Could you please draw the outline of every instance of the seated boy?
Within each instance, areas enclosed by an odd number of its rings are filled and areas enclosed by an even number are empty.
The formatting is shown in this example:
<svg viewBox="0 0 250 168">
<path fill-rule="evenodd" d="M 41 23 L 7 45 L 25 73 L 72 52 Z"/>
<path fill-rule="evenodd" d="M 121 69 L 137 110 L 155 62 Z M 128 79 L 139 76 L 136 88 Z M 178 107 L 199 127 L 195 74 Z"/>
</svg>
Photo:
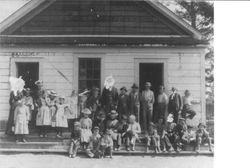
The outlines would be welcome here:
<svg viewBox="0 0 250 168">
<path fill-rule="evenodd" d="M 135 144 L 137 139 L 139 139 L 139 138 L 138 134 L 141 133 L 141 128 L 139 123 L 137 122 L 136 121 L 136 117 L 134 115 L 130 115 L 129 117 L 129 121 L 128 128 L 126 134 L 126 150 L 129 151 L 129 146 L 131 146 L 131 150 L 134 151 L 135 149 Z"/>
<path fill-rule="evenodd" d="M 104 135 L 101 139 L 100 143 L 101 155 L 102 158 L 106 156 L 106 153 L 109 153 L 111 159 L 112 157 L 113 145 L 113 141 L 111 135 L 111 130 L 106 130 L 105 134 Z"/>
<path fill-rule="evenodd" d="M 126 133 L 128 128 L 127 117 L 126 115 L 122 115 L 121 119 L 118 123 L 118 125 L 117 130 L 120 138 L 118 140 L 120 141 L 117 143 L 122 144 L 122 141 L 123 143 L 126 137 Z M 120 150 L 119 148 L 116 150 Z"/>
<path fill-rule="evenodd" d="M 151 147 L 151 141 L 154 148 L 155 152 L 156 153 L 160 152 L 160 137 L 157 132 L 157 130 L 154 124 L 154 123 L 151 122 L 149 126 L 147 135 L 146 136 L 147 144 L 146 148 L 146 152 L 148 152 L 150 145 Z"/>
<path fill-rule="evenodd" d="M 74 125 L 74 131 L 73 131 L 71 136 L 72 138 L 70 144 L 69 153 L 69 157 L 72 158 L 76 157 L 77 153 L 81 146 L 80 138 L 81 128 L 80 122 L 75 122 Z"/>
<path fill-rule="evenodd" d="M 93 123 L 94 128 L 95 127 L 99 127 L 99 133 L 101 136 L 104 135 L 106 128 L 106 118 L 105 111 L 101 109 L 99 113 L 97 114 L 96 119 Z"/>
<path fill-rule="evenodd" d="M 89 153 L 89 157 L 94 157 L 99 158 L 100 156 L 100 143 L 101 137 L 99 133 L 99 127 L 94 127 L 92 136 L 90 138 L 90 144 L 89 146 L 90 152 L 87 153 Z"/>
<path fill-rule="evenodd" d="M 109 129 L 111 132 L 111 136 L 113 140 L 114 144 L 114 150 L 119 150 L 121 145 L 121 137 L 119 133 L 118 132 L 119 121 L 117 119 L 118 113 L 114 110 L 112 110 L 109 115 L 110 119 L 108 120 L 106 125 L 106 129 Z"/>
<path fill-rule="evenodd" d="M 185 145 L 191 145 L 195 151 L 196 143 L 196 136 L 195 131 L 191 130 L 194 129 L 190 126 L 186 127 L 188 128 L 184 133 L 181 139 L 181 142 Z"/>
<path fill-rule="evenodd" d="M 200 123 L 198 126 L 198 131 L 197 129 L 196 133 L 197 149 L 196 150 L 197 154 L 200 150 L 200 145 L 207 142 L 209 146 L 209 151 L 212 152 L 211 143 L 211 137 L 209 137 L 209 133 L 206 129 L 206 126 L 204 124 Z"/>
</svg>

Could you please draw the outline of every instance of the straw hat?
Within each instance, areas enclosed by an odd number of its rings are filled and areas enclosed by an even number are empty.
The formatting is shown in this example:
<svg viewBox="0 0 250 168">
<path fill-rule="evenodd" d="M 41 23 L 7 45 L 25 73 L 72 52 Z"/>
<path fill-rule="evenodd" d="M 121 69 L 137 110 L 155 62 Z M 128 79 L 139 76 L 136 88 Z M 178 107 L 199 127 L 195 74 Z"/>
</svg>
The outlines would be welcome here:
<svg viewBox="0 0 250 168">
<path fill-rule="evenodd" d="M 121 92 L 123 89 L 126 93 L 127 92 L 127 88 L 124 86 L 121 88 L 120 87 Z"/>
<path fill-rule="evenodd" d="M 85 114 L 86 114 L 90 115 L 91 113 L 91 112 L 88 108 L 84 108 L 86 109 L 83 109 L 82 113 Z"/>
<path fill-rule="evenodd" d="M 57 97 L 58 96 L 56 92 L 54 90 L 50 90 L 49 92 L 48 90 L 48 94 L 51 96 L 53 96 Z"/>
<path fill-rule="evenodd" d="M 167 122 L 172 123 L 174 119 L 173 118 L 173 114 L 169 114 L 167 118 Z"/>
<path fill-rule="evenodd" d="M 114 110 L 113 110 L 108 114 L 111 116 L 118 116 L 118 113 Z"/>
<path fill-rule="evenodd" d="M 41 86 L 43 85 L 43 81 L 41 80 L 39 80 L 34 83 L 36 84 L 34 85 Z"/>
<path fill-rule="evenodd" d="M 201 127 L 207 128 L 205 127 L 207 126 L 203 123 L 199 123 L 198 128 Z"/>
</svg>

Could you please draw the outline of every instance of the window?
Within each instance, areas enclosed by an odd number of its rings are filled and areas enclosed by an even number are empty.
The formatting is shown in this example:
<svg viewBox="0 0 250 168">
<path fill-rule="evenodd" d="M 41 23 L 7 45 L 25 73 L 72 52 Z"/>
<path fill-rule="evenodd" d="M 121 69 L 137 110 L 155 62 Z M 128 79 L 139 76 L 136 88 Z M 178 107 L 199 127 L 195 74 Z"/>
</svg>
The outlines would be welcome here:
<svg viewBox="0 0 250 168">
<path fill-rule="evenodd" d="M 93 87 L 97 87 L 100 88 L 101 76 L 101 62 L 100 58 L 80 58 L 79 61 L 79 92 L 81 92 L 85 89 L 87 88 L 90 89 Z"/>
</svg>

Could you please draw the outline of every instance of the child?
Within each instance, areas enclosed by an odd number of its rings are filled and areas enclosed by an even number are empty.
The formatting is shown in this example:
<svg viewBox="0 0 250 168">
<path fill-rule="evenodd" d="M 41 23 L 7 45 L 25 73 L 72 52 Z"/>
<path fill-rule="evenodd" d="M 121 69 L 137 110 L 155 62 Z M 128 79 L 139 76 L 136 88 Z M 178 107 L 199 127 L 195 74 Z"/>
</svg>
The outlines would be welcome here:
<svg viewBox="0 0 250 168">
<path fill-rule="evenodd" d="M 161 85 L 159 88 L 159 93 L 157 97 L 157 105 L 156 107 L 157 111 L 155 111 L 155 121 L 158 121 L 159 118 L 165 118 L 169 115 L 167 113 L 168 97 L 165 92 L 165 87 Z"/>
<path fill-rule="evenodd" d="M 131 146 L 131 150 L 134 151 L 135 149 L 135 144 L 137 139 L 139 139 L 139 138 L 138 134 L 141 133 L 141 128 L 138 122 L 136 122 L 136 117 L 134 115 L 130 115 L 129 118 L 129 123 L 127 131 L 126 142 L 126 150 L 129 151 L 129 146 Z"/>
<path fill-rule="evenodd" d="M 101 137 L 99 133 L 99 127 L 94 127 L 92 136 L 90 138 L 90 148 L 92 155 L 90 155 L 90 157 L 94 157 L 99 158 L 100 156 L 100 143 Z"/>
<path fill-rule="evenodd" d="M 118 115 L 118 113 L 114 110 L 113 109 L 110 113 L 110 118 L 107 122 L 106 128 L 110 130 L 111 132 L 111 136 L 114 143 L 114 150 L 118 150 L 120 149 L 121 137 L 119 133 L 118 135 L 118 122 L 120 122 L 116 119 Z"/>
<path fill-rule="evenodd" d="M 187 126 L 184 118 L 179 118 L 179 121 L 175 128 L 175 142 L 174 147 L 177 153 L 178 152 L 182 149 L 181 137 L 182 138 L 184 134 L 184 133 L 187 129 Z"/>
<path fill-rule="evenodd" d="M 196 135 L 197 147 L 196 152 L 199 153 L 200 151 L 200 145 L 203 143 L 207 142 L 209 146 L 209 151 L 212 152 L 211 143 L 211 137 L 209 137 L 209 133 L 206 129 L 206 126 L 202 123 L 201 122 L 198 126 L 198 130 L 196 131 Z"/>
<path fill-rule="evenodd" d="M 191 126 L 186 127 L 188 128 L 184 133 L 182 137 L 181 142 L 185 145 L 189 145 L 193 146 L 194 151 L 195 150 L 196 144 L 196 135 L 194 131 L 193 131 Z"/>
<path fill-rule="evenodd" d="M 120 90 L 120 93 L 118 97 L 118 105 L 117 109 L 119 116 L 119 120 L 121 119 L 122 115 L 130 116 L 129 115 L 128 107 L 129 109 L 128 95 L 126 94 L 127 90 L 126 87 L 122 87 Z"/>
<path fill-rule="evenodd" d="M 196 112 L 192 109 L 192 105 L 194 104 L 198 104 L 200 102 L 196 100 L 193 100 L 192 96 L 191 98 L 191 94 L 189 90 L 186 90 L 184 94 L 186 95 L 184 96 L 183 97 L 183 107 L 182 114 L 181 112 L 182 117 L 186 119 L 187 118 L 193 119 L 196 114 Z"/>
<path fill-rule="evenodd" d="M 31 125 L 33 113 L 34 108 L 33 99 L 30 94 L 31 91 L 30 88 L 26 88 L 24 91 L 24 99 L 25 103 L 24 104 L 28 107 L 29 113 L 29 121 Z"/>
<path fill-rule="evenodd" d="M 97 116 L 96 120 L 94 120 L 94 125 L 93 123 L 94 127 L 96 126 L 99 127 L 99 132 L 101 136 L 105 133 L 106 127 L 106 118 L 105 111 L 103 110 L 101 110 Z"/>
<path fill-rule="evenodd" d="M 109 130 L 107 129 L 104 135 L 101 139 L 100 143 L 101 155 L 102 158 L 105 157 L 106 153 L 109 153 L 111 159 L 112 157 L 113 141 L 111 135 L 111 130 Z"/>
<path fill-rule="evenodd" d="M 41 99 L 41 105 L 38 109 L 38 112 L 36 118 L 36 126 L 39 126 L 39 136 L 42 137 L 47 137 L 47 127 L 52 125 L 51 120 L 51 113 L 49 108 L 46 104 L 46 103 L 45 99 Z"/>
<path fill-rule="evenodd" d="M 60 96 L 59 99 L 59 103 L 56 103 L 56 109 L 57 107 L 56 114 L 54 116 L 55 122 L 52 123 L 52 126 L 56 128 L 56 133 L 57 133 L 56 137 L 59 138 L 63 137 L 62 136 L 63 128 L 67 128 L 68 126 L 67 117 L 65 112 L 65 108 L 70 106 L 67 104 L 65 104 L 65 98 L 64 96 Z"/>
<path fill-rule="evenodd" d="M 176 148 L 176 137 L 175 133 L 176 127 L 176 123 L 172 121 L 174 121 L 173 114 L 169 114 L 167 120 L 167 136 L 172 146 L 173 147 Z M 173 148 L 169 151 L 172 152 L 173 150 Z"/>
<path fill-rule="evenodd" d="M 148 129 L 148 134 L 146 136 L 147 144 L 146 148 L 146 151 L 147 153 L 151 144 L 151 141 L 154 148 L 155 152 L 156 153 L 160 152 L 160 136 L 158 134 L 155 126 L 154 123 L 151 122 Z"/>
<path fill-rule="evenodd" d="M 77 153 L 80 148 L 80 130 L 81 132 L 80 126 L 80 122 L 75 122 L 74 125 L 74 130 L 71 136 L 71 141 L 69 151 L 69 157 L 72 158 L 76 157 Z"/>
<path fill-rule="evenodd" d="M 118 125 L 117 130 L 120 138 L 118 139 L 120 140 L 119 144 L 123 144 L 121 143 L 125 141 L 122 140 L 125 140 L 126 136 L 126 131 L 127 133 L 128 126 L 127 122 L 128 118 L 126 115 L 123 115 L 121 119 L 118 123 Z"/>
<path fill-rule="evenodd" d="M 156 128 L 158 133 L 160 137 L 160 143 L 163 148 L 162 152 L 163 151 L 164 153 L 167 149 L 170 153 L 171 152 L 174 150 L 170 141 L 168 137 L 167 126 L 165 122 L 165 119 L 164 118 L 160 118 L 158 121 L 157 125 L 156 123 Z"/>
<path fill-rule="evenodd" d="M 82 112 L 83 116 L 80 120 L 81 128 L 81 143 L 83 144 L 83 148 L 86 149 L 87 149 L 90 141 L 90 137 L 92 136 L 91 128 L 92 130 L 92 121 L 89 117 L 89 116 L 91 113 L 91 111 L 89 109 L 85 108 Z"/>
<path fill-rule="evenodd" d="M 138 85 L 134 83 L 131 88 L 132 88 L 132 90 L 129 95 L 129 109 L 130 113 L 136 116 L 136 121 L 139 122 L 140 120 L 140 102 L 139 87 Z"/>
<path fill-rule="evenodd" d="M 16 108 L 15 107 L 14 116 L 14 122 L 15 126 L 14 128 L 14 132 L 16 136 L 16 142 L 18 142 L 20 141 L 25 143 L 26 141 L 24 136 L 27 134 L 29 134 L 28 126 L 29 112 L 28 107 L 27 107 L 24 105 L 25 101 L 26 100 L 22 99 L 18 101 L 18 104 Z"/>
</svg>

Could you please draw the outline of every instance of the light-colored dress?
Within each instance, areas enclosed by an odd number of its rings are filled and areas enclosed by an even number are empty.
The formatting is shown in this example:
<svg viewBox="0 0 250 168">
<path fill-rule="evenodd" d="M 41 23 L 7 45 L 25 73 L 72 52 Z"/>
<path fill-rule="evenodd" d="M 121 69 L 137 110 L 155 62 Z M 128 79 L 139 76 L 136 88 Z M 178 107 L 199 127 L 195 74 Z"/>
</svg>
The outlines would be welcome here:
<svg viewBox="0 0 250 168">
<path fill-rule="evenodd" d="M 90 141 L 90 139 L 92 135 L 91 128 L 92 130 L 92 120 L 89 118 L 83 118 L 80 120 L 81 128 L 81 142 L 84 142 L 89 143 Z"/>
<path fill-rule="evenodd" d="M 26 96 L 24 97 L 25 103 L 25 104 L 28 108 L 29 112 L 29 121 L 30 121 L 32 116 L 32 112 L 34 109 L 33 98 L 30 96 Z"/>
<path fill-rule="evenodd" d="M 137 137 L 135 138 L 139 138 L 138 135 L 140 132 L 141 134 L 141 128 L 139 123 L 135 122 L 132 124 L 130 123 L 128 126 L 128 127 L 127 131 L 131 131 L 133 134 L 133 136 Z"/>
<path fill-rule="evenodd" d="M 67 117 L 65 113 L 65 108 L 68 107 L 68 104 L 56 104 L 57 108 L 57 109 L 56 113 L 54 117 L 55 117 L 55 122 L 52 122 L 52 127 L 63 127 L 67 128 L 68 126 Z"/>
<path fill-rule="evenodd" d="M 28 107 L 24 105 L 25 106 L 17 106 L 14 112 L 14 120 L 15 126 L 14 133 L 17 134 L 27 134 L 29 133 L 28 126 L 29 112 Z"/>
<path fill-rule="evenodd" d="M 38 112 L 36 118 L 36 125 L 39 126 L 48 126 L 52 124 L 51 121 L 52 116 L 50 110 L 48 106 L 44 105 L 45 106 L 40 106 L 42 107 L 38 108 Z"/>
</svg>

